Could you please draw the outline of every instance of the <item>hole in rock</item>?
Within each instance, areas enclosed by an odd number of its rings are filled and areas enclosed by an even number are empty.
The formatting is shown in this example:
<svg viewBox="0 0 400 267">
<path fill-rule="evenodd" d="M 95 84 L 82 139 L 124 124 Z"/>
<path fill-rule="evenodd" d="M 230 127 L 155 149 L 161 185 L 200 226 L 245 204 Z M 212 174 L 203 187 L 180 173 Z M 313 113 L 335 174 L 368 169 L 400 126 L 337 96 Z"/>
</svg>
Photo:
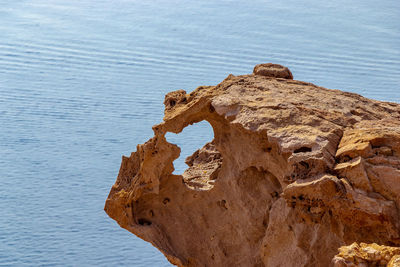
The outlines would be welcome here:
<svg viewBox="0 0 400 267">
<path fill-rule="evenodd" d="M 311 152 L 312 150 L 311 148 L 307 147 L 303 147 L 299 148 L 295 150 L 294 149 L 294 153 L 298 153 Z"/>
<path fill-rule="evenodd" d="M 142 218 L 138 219 L 138 224 L 139 224 L 143 226 L 148 226 L 152 224 L 152 222 L 146 219 Z"/>
<path fill-rule="evenodd" d="M 182 149 L 179 158 L 174 161 L 174 174 L 182 174 L 189 167 L 185 162 L 186 158 L 190 156 L 199 149 L 203 147 L 207 143 L 212 141 L 214 137 L 213 129 L 210 124 L 206 121 L 201 121 L 201 122 L 190 125 L 185 128 L 178 134 L 171 133 L 169 132 L 165 135 L 168 142 L 178 145 Z"/>
</svg>

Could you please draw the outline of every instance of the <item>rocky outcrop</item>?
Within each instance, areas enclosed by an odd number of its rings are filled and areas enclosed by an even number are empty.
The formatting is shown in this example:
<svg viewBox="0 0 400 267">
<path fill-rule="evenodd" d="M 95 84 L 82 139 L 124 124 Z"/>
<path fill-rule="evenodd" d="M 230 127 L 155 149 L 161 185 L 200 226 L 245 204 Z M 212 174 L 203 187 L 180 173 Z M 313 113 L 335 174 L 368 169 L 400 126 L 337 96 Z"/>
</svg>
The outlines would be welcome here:
<svg viewBox="0 0 400 267">
<path fill-rule="evenodd" d="M 294 80 L 290 71 L 283 66 L 263 64 L 255 67 L 254 74 L 237 76 L 230 75 L 217 86 L 202 86 L 190 93 L 180 90 L 166 94 L 164 121 L 153 127 L 154 136 L 128 157 L 123 157 L 119 174 L 106 202 L 105 211 L 124 228 L 157 247 L 175 265 L 186 266 L 329 266 L 341 246 L 362 242 L 393 246 L 400 246 L 400 104 L 370 100 L 356 94 L 327 89 L 305 82 Z M 166 132 L 178 133 L 192 124 L 201 121 L 210 122 L 214 132 L 214 139 L 187 159 L 188 169 L 181 175 L 173 175 L 173 161 L 180 156 L 180 148 L 166 141 Z"/>
</svg>

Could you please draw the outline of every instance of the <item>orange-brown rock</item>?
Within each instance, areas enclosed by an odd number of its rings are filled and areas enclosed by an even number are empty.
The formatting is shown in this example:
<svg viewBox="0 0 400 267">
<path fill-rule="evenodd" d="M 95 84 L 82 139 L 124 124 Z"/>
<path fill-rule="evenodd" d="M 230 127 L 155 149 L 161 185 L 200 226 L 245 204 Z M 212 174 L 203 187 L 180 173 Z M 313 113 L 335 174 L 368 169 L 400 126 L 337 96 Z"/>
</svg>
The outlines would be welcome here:
<svg viewBox="0 0 400 267">
<path fill-rule="evenodd" d="M 278 64 L 269 63 L 265 63 L 263 64 L 259 64 L 255 66 L 253 70 L 253 74 L 258 75 L 260 75 L 270 77 L 278 78 L 293 79 L 293 76 L 290 70 L 286 67 Z"/>
<path fill-rule="evenodd" d="M 256 69 L 252 75 L 229 76 L 217 86 L 201 86 L 189 94 L 182 90 L 169 93 L 165 99 L 165 116 L 163 122 L 153 127 L 154 136 L 128 157 L 123 157 L 119 174 L 106 202 L 105 211 L 124 228 L 157 247 L 174 264 L 180 266 L 329 266 L 339 247 L 357 242 L 396 246 L 400 246 L 400 104 L 371 100 L 356 94 L 327 89 L 305 82 L 293 80 L 288 76 L 260 75 Z M 173 161 L 180 156 L 180 148 L 166 141 L 166 132 L 178 133 L 192 124 L 201 121 L 210 122 L 214 132 L 214 139 L 187 159 L 188 169 L 181 175 L 173 175 Z"/>
<path fill-rule="evenodd" d="M 343 246 L 339 248 L 339 253 L 333 258 L 332 263 L 333 267 L 351 267 L 355 266 L 372 267 L 378 266 L 399 267 L 400 265 L 400 247 L 393 247 L 378 245 L 374 243 L 370 244 L 362 243 L 361 242 L 359 246 L 356 242 L 348 246 Z"/>
</svg>

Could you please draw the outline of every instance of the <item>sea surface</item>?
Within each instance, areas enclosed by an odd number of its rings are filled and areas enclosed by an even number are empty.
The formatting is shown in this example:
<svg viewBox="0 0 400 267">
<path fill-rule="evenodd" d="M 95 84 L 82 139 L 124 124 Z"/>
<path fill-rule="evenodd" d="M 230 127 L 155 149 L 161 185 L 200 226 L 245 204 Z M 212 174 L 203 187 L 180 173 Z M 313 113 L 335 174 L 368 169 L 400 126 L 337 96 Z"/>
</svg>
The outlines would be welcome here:
<svg viewBox="0 0 400 267">
<path fill-rule="evenodd" d="M 74 0 L 0 0 L 0 266 L 171 266 L 158 250 L 124 230 L 103 211 L 104 203 L 118 173 L 122 155 L 130 155 L 138 143 L 143 143 L 152 136 L 151 126 L 162 121 L 164 94 L 177 88 L 191 91 L 200 85 L 216 85 L 230 73 L 239 74 L 251 73 L 254 64 L 268 62 L 283 64 L 291 69 L 296 79 L 311 82 L 321 86 L 358 93 L 370 98 L 400 103 L 400 2 L 396 0 L 316 1 L 248 1 L 204 0 L 200 1 Z M 212 130 L 206 122 L 187 127 L 180 135 L 168 134 L 168 140 L 178 144 L 183 150 L 183 158 L 213 138 Z M 185 167 L 182 159 L 175 164 L 177 174 L 183 172 Z"/>
</svg>

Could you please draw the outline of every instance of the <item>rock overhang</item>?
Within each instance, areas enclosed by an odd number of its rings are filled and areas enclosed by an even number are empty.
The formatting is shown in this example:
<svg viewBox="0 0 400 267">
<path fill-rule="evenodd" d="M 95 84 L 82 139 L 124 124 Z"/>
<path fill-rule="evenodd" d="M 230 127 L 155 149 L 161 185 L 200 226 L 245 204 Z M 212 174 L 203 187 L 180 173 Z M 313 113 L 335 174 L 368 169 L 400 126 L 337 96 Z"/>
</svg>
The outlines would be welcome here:
<svg viewBox="0 0 400 267">
<path fill-rule="evenodd" d="M 395 185 L 400 179 L 400 104 L 370 100 L 356 94 L 327 89 L 293 79 L 291 71 L 282 66 L 263 64 L 256 67 L 251 75 L 229 76 L 217 86 L 201 86 L 189 94 L 183 89 L 166 94 L 164 121 L 153 127 L 155 136 L 136 150 L 130 157 L 123 160 L 118 178 L 106 202 L 105 211 L 123 227 L 158 247 L 172 263 L 184 266 L 224 266 L 244 259 L 252 264 L 271 266 L 280 262 L 279 249 L 272 246 L 282 239 L 292 238 L 293 243 L 287 248 L 306 263 L 317 257 L 319 263 L 327 263 L 333 256 L 339 246 L 349 242 L 360 241 L 399 244 L 399 218 L 400 192 Z M 184 127 L 205 120 L 210 123 L 214 132 L 214 140 L 193 154 L 187 171 L 182 175 L 173 175 L 173 161 L 179 156 L 180 148 L 166 141 L 165 132 L 180 133 Z M 315 246 L 316 240 L 297 245 L 296 235 L 310 235 L 335 245 L 303 255 L 300 251 Z M 279 221 L 290 230 L 274 230 L 274 225 Z M 318 233 L 315 226 L 325 230 Z M 223 230 L 219 224 L 228 225 Z M 204 170 L 208 174 L 199 176 Z"/>
</svg>

